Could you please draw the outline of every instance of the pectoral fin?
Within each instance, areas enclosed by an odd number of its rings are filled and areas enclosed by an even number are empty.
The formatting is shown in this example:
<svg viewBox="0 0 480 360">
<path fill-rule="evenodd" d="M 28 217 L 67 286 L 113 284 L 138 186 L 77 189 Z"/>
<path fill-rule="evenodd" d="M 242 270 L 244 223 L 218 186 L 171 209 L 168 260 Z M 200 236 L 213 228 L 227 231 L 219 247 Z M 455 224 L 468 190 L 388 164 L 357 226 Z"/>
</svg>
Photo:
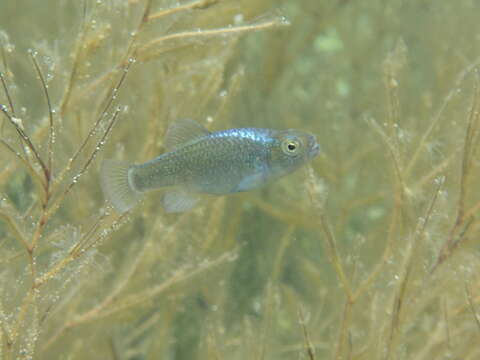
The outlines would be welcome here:
<svg viewBox="0 0 480 360">
<path fill-rule="evenodd" d="M 199 197 L 193 193 L 182 189 L 175 189 L 169 191 L 164 195 L 163 200 L 163 205 L 166 212 L 170 213 L 179 212 L 183 212 L 187 211 L 191 209 L 196 205 L 199 200 Z"/>
<path fill-rule="evenodd" d="M 240 181 L 234 188 L 231 192 L 240 192 L 247 191 L 251 189 L 256 188 L 264 184 L 265 182 L 265 178 L 263 174 L 264 173 L 258 173 L 251 175 L 247 176 Z"/>
</svg>

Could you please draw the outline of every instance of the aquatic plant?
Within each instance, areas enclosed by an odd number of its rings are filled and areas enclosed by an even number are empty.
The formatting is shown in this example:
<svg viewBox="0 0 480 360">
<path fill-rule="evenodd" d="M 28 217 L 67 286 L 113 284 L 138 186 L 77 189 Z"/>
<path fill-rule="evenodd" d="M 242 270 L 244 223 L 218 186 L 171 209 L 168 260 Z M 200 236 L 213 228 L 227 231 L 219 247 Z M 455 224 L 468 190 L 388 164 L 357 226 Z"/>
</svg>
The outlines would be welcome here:
<svg viewBox="0 0 480 360">
<path fill-rule="evenodd" d="M 49 359 L 299 359 L 477 359 L 480 354 L 480 294 L 478 247 L 480 197 L 478 193 L 480 113 L 479 47 L 476 42 L 479 5 L 474 2 L 336 1 L 259 1 L 199 0 L 176 2 L 163 0 L 113 1 L 1 2 L 0 9 L 0 359 L 28 358 Z M 185 214 L 164 214 L 160 195 L 152 194 L 131 212 L 120 214 L 109 208 L 100 191 L 99 170 L 102 157 L 142 162 L 164 151 L 163 136 L 168 124 L 179 118 L 192 118 L 213 130 L 248 126 L 303 129 L 316 134 L 323 152 L 307 170 L 255 192 L 214 199 Z"/>
</svg>

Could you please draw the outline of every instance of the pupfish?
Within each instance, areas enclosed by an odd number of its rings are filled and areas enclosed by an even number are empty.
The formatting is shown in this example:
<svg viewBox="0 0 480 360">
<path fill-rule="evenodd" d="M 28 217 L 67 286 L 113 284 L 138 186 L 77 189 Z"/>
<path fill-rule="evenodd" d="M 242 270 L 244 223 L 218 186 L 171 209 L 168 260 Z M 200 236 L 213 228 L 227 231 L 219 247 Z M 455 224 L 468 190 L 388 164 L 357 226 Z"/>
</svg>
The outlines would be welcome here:
<svg viewBox="0 0 480 360">
<path fill-rule="evenodd" d="M 164 209 L 168 212 L 184 212 L 194 207 L 202 194 L 221 195 L 247 191 L 262 186 L 290 173 L 307 163 L 319 153 L 320 149 L 314 135 L 296 130 L 279 130 L 260 128 L 237 128 L 214 132 L 209 131 L 198 123 L 190 119 L 185 119 L 174 122 L 168 129 L 165 140 L 166 152 L 151 160 L 140 164 L 133 164 L 124 161 L 104 160 L 101 169 L 101 184 L 105 196 L 117 211 L 125 212 L 132 208 L 145 193 L 155 189 L 166 188 L 163 198 Z"/>
</svg>

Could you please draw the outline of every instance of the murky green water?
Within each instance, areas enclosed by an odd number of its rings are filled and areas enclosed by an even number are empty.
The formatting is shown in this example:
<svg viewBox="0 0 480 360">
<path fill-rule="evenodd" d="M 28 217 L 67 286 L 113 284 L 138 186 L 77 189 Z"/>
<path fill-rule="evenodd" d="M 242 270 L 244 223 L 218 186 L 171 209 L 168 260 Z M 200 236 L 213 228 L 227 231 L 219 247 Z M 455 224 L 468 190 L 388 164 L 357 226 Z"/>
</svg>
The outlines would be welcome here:
<svg viewBox="0 0 480 360">
<path fill-rule="evenodd" d="M 189 2 L 160 1 L 7 1 L 0 2 L 0 105 L 0 169 L 0 359 L 477 359 L 480 310 L 478 244 L 480 199 L 478 195 L 480 117 L 478 2 L 473 1 L 313 1 L 202 0 Z M 171 121 L 190 117 L 213 131 L 237 127 L 293 128 L 315 133 L 323 151 L 308 167 L 266 187 L 246 193 L 206 198 L 191 212 L 167 215 L 162 208 L 162 191 L 152 193 L 134 209 L 122 216 L 106 205 L 99 185 L 99 167 L 105 157 L 141 163 L 164 152 L 164 134 Z"/>
</svg>

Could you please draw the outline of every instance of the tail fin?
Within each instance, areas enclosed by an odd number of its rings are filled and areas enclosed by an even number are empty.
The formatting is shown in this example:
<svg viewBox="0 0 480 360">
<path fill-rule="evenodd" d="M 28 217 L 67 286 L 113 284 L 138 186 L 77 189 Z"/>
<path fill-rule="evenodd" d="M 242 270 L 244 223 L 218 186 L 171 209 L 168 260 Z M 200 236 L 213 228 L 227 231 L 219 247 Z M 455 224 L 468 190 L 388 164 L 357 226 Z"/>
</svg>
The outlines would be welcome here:
<svg viewBox="0 0 480 360">
<path fill-rule="evenodd" d="M 110 160 L 104 160 L 101 167 L 101 186 L 104 194 L 108 201 L 110 201 L 116 210 L 123 213 L 132 208 L 140 198 L 140 193 L 134 190 L 130 184 L 128 174 L 130 164 L 124 161 Z"/>
</svg>

